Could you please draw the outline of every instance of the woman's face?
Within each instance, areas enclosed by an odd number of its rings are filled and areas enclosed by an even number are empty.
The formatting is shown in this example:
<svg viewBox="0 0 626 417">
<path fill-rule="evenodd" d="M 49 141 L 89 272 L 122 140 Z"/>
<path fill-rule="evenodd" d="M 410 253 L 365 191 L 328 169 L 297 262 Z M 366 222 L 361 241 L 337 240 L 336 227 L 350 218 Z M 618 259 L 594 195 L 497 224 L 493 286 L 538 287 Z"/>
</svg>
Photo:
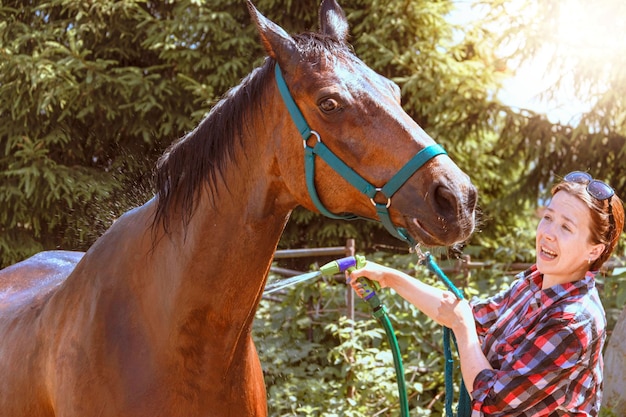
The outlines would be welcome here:
<svg viewBox="0 0 626 417">
<path fill-rule="evenodd" d="M 545 210 L 542 218 L 537 228 L 536 240 L 537 266 L 539 271 L 556 282 L 563 283 L 581 279 L 588 269 L 589 262 L 598 258 L 602 252 L 604 244 L 590 244 L 590 210 L 581 200 L 565 191 L 559 191 L 552 198 L 551 202 Z"/>
</svg>

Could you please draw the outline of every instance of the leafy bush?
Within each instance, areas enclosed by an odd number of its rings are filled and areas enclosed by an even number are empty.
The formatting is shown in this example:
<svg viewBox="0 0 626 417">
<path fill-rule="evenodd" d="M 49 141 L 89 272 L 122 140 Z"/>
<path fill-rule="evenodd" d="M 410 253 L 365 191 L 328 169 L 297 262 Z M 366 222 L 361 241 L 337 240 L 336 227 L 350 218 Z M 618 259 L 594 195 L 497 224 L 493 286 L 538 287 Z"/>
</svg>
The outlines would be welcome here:
<svg viewBox="0 0 626 417">
<path fill-rule="evenodd" d="M 346 287 L 342 276 L 337 279 L 322 278 L 316 282 L 289 288 L 278 296 L 263 299 L 257 313 L 254 325 L 254 336 L 264 370 L 268 396 L 268 404 L 271 416 L 396 416 L 399 412 L 398 390 L 392 355 L 384 330 L 378 321 L 372 317 L 369 306 L 357 298 L 355 302 L 355 320 L 348 319 L 345 297 L 350 288 Z M 392 291 L 382 290 L 380 296 L 387 309 L 402 352 L 410 409 L 422 416 L 442 415 L 444 391 L 442 336 L 441 328 Z M 407 256 L 395 255 L 390 262 L 411 266 Z M 433 278 L 424 275 L 424 270 L 420 268 L 421 279 L 434 283 Z M 378 255 L 371 255 L 370 259 L 382 262 Z"/>
</svg>

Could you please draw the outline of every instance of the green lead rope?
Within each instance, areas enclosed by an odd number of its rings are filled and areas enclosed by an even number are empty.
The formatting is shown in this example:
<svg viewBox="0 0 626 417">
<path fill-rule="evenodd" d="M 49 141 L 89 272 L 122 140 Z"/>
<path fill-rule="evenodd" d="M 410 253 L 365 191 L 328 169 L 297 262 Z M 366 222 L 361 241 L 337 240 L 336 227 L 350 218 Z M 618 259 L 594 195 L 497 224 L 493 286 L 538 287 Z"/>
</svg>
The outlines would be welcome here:
<svg viewBox="0 0 626 417">
<path fill-rule="evenodd" d="M 451 341 L 453 341 L 458 351 L 456 340 L 450 328 L 444 327 L 443 332 L 444 357 L 445 361 L 445 385 L 446 397 L 445 404 L 446 416 L 450 417 L 454 417 L 452 402 L 453 404 L 454 390 L 453 381 L 454 361 L 452 356 Z M 459 299 L 464 299 L 464 295 L 443 272 L 434 261 L 431 254 L 428 252 L 422 256 L 421 263 L 426 266 L 443 281 L 447 288 Z M 471 413 L 471 402 L 469 394 L 461 377 L 460 394 L 456 417 L 470 417 Z"/>
</svg>

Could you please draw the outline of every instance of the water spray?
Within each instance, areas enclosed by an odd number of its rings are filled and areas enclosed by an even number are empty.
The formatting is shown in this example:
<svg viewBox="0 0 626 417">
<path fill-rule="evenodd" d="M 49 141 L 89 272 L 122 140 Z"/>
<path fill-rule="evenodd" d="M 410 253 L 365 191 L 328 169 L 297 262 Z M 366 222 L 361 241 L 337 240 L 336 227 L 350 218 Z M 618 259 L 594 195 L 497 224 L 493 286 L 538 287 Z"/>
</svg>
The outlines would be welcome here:
<svg viewBox="0 0 626 417">
<path fill-rule="evenodd" d="M 267 285 L 264 291 L 264 295 L 270 294 L 278 291 L 292 286 L 296 284 L 316 278 L 322 276 L 322 271 L 314 271 L 308 273 L 302 274 Z"/>
<path fill-rule="evenodd" d="M 386 307 L 381 302 L 376 292 L 380 287 L 377 282 L 371 281 L 364 277 L 360 277 L 358 280 L 362 287 L 363 291 L 361 298 L 369 304 L 372 309 L 373 315 L 382 325 L 384 329 L 392 351 L 397 380 L 401 412 L 401 417 L 409 417 L 409 411 L 408 401 L 402 360 L 396 336 L 388 316 Z M 322 276 L 330 277 L 343 272 L 351 272 L 357 269 L 364 267 L 367 261 L 365 257 L 361 255 L 356 255 L 335 260 L 323 265 L 319 270 L 292 277 L 269 285 L 265 289 L 264 294 L 269 294 L 302 282 L 307 281 Z"/>
</svg>

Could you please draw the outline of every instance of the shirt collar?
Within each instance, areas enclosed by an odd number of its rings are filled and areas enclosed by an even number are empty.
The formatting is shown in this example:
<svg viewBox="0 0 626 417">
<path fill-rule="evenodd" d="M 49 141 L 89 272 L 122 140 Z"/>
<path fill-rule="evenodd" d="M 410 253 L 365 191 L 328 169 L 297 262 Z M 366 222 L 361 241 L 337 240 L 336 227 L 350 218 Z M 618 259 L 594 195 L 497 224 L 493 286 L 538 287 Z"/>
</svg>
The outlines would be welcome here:
<svg viewBox="0 0 626 417">
<path fill-rule="evenodd" d="M 528 281 L 528 285 L 536 298 L 540 302 L 543 307 L 547 307 L 555 302 L 568 297 L 588 293 L 595 287 L 595 278 L 596 272 L 592 271 L 587 271 L 585 275 L 582 279 L 562 284 L 555 285 L 545 290 L 541 288 L 543 276 L 537 269 L 536 263 L 524 273 L 525 276 Z"/>
</svg>

